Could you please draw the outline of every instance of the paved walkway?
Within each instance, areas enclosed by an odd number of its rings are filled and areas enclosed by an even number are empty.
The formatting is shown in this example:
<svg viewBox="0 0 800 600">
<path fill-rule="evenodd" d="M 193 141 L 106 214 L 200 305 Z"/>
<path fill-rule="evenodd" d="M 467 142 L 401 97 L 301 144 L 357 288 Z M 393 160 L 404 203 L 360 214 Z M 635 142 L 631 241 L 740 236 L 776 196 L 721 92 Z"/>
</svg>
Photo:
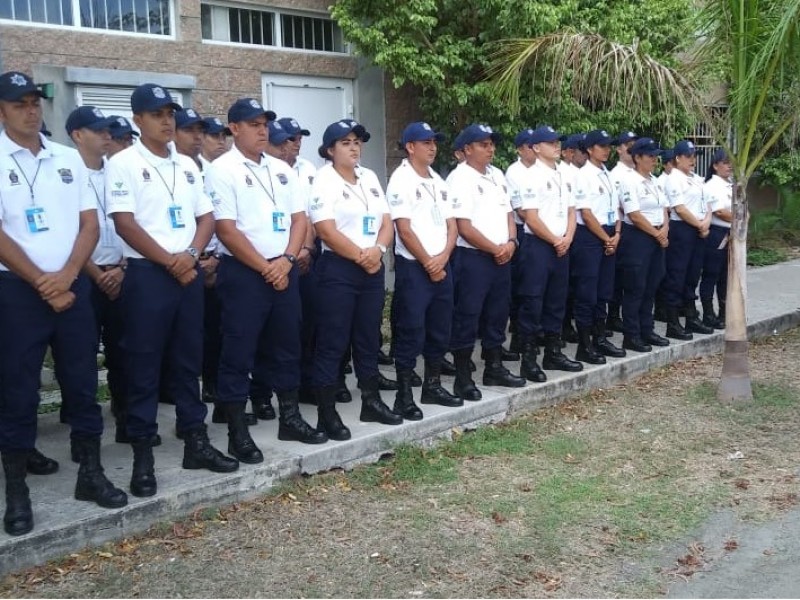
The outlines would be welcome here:
<svg viewBox="0 0 800 600">
<path fill-rule="evenodd" d="M 158 521 L 178 518 L 200 507 L 233 502 L 261 494 L 283 478 L 374 461 L 398 443 L 449 437 L 453 428 L 475 428 L 478 424 L 503 420 L 513 413 L 533 410 L 596 387 L 604 387 L 631 379 L 648 370 L 678 360 L 720 351 L 724 337 L 721 332 L 643 354 L 631 353 L 624 359 L 611 359 L 606 366 L 586 366 L 585 371 L 575 374 L 548 372 L 549 381 L 544 384 L 529 384 L 523 389 L 483 388 L 484 400 L 455 409 L 424 405 L 425 419 L 393 427 L 358 422 L 359 400 L 339 407 L 344 421 L 350 426 L 354 439 L 314 447 L 292 442 L 277 442 L 277 422 L 262 422 L 250 431 L 266 458 L 261 465 L 244 465 L 233 474 L 215 474 L 204 471 L 188 471 L 181 469 L 182 445 L 174 436 L 174 412 L 171 406 L 160 405 L 160 420 L 163 445 L 155 449 L 159 493 L 154 498 L 140 499 L 130 496 L 129 506 L 119 510 L 108 510 L 72 499 L 77 466 L 69 461 L 68 429 L 58 422 L 57 414 L 44 415 L 40 420 L 39 449 L 60 461 L 62 467 L 56 475 L 27 477 L 34 503 L 35 528 L 32 533 L 14 539 L 0 532 L 0 574 L 45 561 L 85 546 L 98 544 L 140 532 Z M 751 338 L 765 336 L 800 324 L 800 260 L 750 271 L 748 316 Z M 127 490 L 132 458 L 130 447 L 113 443 L 113 426 L 104 437 L 103 460 L 109 477 L 119 486 Z M 224 425 L 211 425 L 209 431 L 213 442 L 221 449 L 227 449 L 227 432 Z M 316 423 L 315 407 L 303 405 L 301 409 L 310 422 Z M 384 400 L 391 402 L 391 392 L 384 392 Z M 566 351 L 574 355 L 574 346 Z"/>
</svg>

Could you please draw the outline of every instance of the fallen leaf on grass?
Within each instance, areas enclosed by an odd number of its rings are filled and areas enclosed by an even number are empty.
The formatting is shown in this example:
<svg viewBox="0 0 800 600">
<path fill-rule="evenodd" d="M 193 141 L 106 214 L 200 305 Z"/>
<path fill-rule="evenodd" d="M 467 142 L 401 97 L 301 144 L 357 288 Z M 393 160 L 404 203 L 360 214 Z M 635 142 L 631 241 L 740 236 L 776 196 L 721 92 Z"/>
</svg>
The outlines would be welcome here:
<svg viewBox="0 0 800 600">
<path fill-rule="evenodd" d="M 497 511 L 493 511 L 491 515 L 491 516 L 495 523 L 499 524 L 503 523 L 507 521 L 507 517 L 506 517 Z"/>
<path fill-rule="evenodd" d="M 724 545 L 724 549 L 727 551 L 733 551 L 737 550 L 739 546 L 737 541 L 732 539 L 731 540 L 727 540 Z"/>
<path fill-rule="evenodd" d="M 736 488 L 745 490 L 749 488 L 750 484 L 750 481 L 746 479 L 741 478 L 735 480 L 734 484 Z"/>
<path fill-rule="evenodd" d="M 798 493 L 790 492 L 780 495 L 770 495 L 767 499 L 775 505 L 777 509 L 784 510 L 789 509 L 798 503 Z"/>
<path fill-rule="evenodd" d="M 549 574 L 542 571 L 537 571 L 534 575 L 535 580 L 543 585 L 545 591 L 550 592 L 558 590 L 563 584 L 561 576 Z"/>
</svg>

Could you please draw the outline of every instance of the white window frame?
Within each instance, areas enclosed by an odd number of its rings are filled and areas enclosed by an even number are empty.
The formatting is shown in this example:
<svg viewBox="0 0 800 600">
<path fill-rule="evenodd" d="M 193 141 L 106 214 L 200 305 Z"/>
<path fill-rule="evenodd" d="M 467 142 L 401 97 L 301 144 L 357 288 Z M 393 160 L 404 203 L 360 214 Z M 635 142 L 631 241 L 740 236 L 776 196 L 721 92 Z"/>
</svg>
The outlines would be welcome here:
<svg viewBox="0 0 800 600">
<path fill-rule="evenodd" d="M 201 6 L 206 5 L 212 7 L 212 39 L 201 39 L 204 44 L 233 46 L 241 48 L 249 48 L 278 50 L 288 52 L 297 52 L 307 54 L 318 54 L 326 56 L 351 56 L 350 44 L 342 38 L 343 52 L 288 47 L 283 45 L 282 25 L 281 16 L 307 17 L 332 21 L 330 13 L 321 11 L 301 11 L 287 10 L 272 6 L 248 5 L 231 2 L 212 0 L 207 1 L 201 0 Z M 230 41 L 230 31 L 227 12 L 213 10 L 215 7 L 230 9 L 250 10 L 271 13 L 273 17 L 273 45 L 254 44 Z M 225 31 L 220 32 L 217 27 Z"/>
<path fill-rule="evenodd" d="M 29 27 L 40 27 L 46 29 L 65 30 L 127 36 L 134 36 L 138 38 L 144 38 L 162 40 L 176 40 L 175 0 L 168 0 L 168 5 L 170 25 L 170 34 L 157 34 L 90 27 L 86 27 L 81 24 L 80 11 L 80 0 L 71 0 L 72 8 L 72 18 L 73 22 L 70 24 L 59 24 L 45 23 L 15 19 L 0 18 L 0 25 L 22 26 Z M 118 0 L 104 0 L 104 2 L 114 2 Z M 14 1 L 12 0 L 0 0 L 1 1 Z"/>
</svg>

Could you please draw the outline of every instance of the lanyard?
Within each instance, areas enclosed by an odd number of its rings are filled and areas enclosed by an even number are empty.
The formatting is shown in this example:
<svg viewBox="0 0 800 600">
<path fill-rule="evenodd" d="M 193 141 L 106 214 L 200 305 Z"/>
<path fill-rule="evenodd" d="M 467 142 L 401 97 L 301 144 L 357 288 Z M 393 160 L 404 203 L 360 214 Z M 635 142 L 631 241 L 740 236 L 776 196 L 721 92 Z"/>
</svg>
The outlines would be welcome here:
<svg viewBox="0 0 800 600">
<path fill-rule="evenodd" d="M 277 205 L 275 199 L 274 188 L 270 170 L 268 164 L 264 165 L 267 170 L 268 177 L 270 185 L 270 191 L 268 191 L 266 187 L 260 178 L 257 174 L 248 163 L 244 163 L 248 169 L 256 179 L 263 190 L 267 195 L 272 202 L 273 206 L 277 208 Z"/>
<path fill-rule="evenodd" d="M 33 180 L 29 180 L 27 175 L 17 160 L 12 153 L 11 157 L 12 159 L 19 169 L 29 189 L 32 206 L 36 206 L 35 199 L 34 188 L 39 172 L 41 165 L 41 159 L 37 159 L 37 164 L 36 171 L 34 175 Z"/>
<path fill-rule="evenodd" d="M 361 201 L 364 205 L 369 214 L 368 198 L 367 194 L 364 192 L 361 181 L 360 176 L 358 179 L 358 184 L 360 192 L 355 189 L 349 182 L 345 182 L 345 186 L 351 190 Z"/>
<path fill-rule="evenodd" d="M 431 197 L 435 205 L 437 198 L 435 182 L 431 184 L 432 190 L 428 187 L 428 183 L 423 181 L 418 184 L 418 188 L 420 185 Z M 430 181 L 433 181 L 432 177 Z"/>
<path fill-rule="evenodd" d="M 98 191 L 92 179 L 92 173 L 90 172 L 88 177 L 90 186 L 92 189 L 103 214 L 104 219 L 107 219 L 107 213 L 106 209 L 105 200 Z"/>
<path fill-rule="evenodd" d="M 658 186 L 653 184 L 652 173 L 648 178 L 644 179 L 644 183 L 648 190 L 655 198 L 657 207 L 660 207 L 661 205 L 660 199 L 658 191 Z"/>
<path fill-rule="evenodd" d="M 601 182 L 601 183 L 608 193 L 609 197 L 609 211 L 614 209 L 613 187 L 610 181 L 610 177 L 606 169 L 601 169 L 598 175 L 601 177 Z M 604 178 L 605 182 L 602 181 Z"/>
<path fill-rule="evenodd" d="M 172 164 L 172 187 L 170 188 L 164 178 L 161 174 L 157 167 L 153 166 L 151 162 L 145 158 L 145 162 L 147 162 L 156 173 L 169 193 L 171 200 L 173 206 L 176 206 L 174 195 L 175 188 L 176 184 L 176 169 L 175 162 L 171 160 Z"/>
</svg>

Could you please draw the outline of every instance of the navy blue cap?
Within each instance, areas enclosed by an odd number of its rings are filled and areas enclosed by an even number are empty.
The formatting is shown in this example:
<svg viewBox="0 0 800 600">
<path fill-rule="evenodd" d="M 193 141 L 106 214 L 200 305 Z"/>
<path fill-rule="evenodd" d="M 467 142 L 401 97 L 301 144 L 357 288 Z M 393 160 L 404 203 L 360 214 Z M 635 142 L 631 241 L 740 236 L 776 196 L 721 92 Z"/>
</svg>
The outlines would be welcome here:
<svg viewBox="0 0 800 600">
<path fill-rule="evenodd" d="M 269 143 L 276 146 L 281 144 L 293 137 L 278 121 L 271 121 L 268 123 L 269 139 Z"/>
<path fill-rule="evenodd" d="M 730 158 L 725 150 L 721 148 L 717 148 L 713 154 L 711 160 L 711 164 L 722 162 L 729 162 Z"/>
<path fill-rule="evenodd" d="M 226 135 L 230 135 L 231 133 L 229 129 L 225 125 L 218 117 L 206 117 L 202 119 L 206 125 L 206 129 L 205 133 L 215 135 L 220 133 L 224 133 Z"/>
<path fill-rule="evenodd" d="M 531 137 L 533 133 L 533 129 L 528 128 L 521 131 L 515 136 L 514 140 L 514 144 L 517 148 L 524 145 L 532 145 Z"/>
<path fill-rule="evenodd" d="M 228 123 L 235 123 L 256 118 L 260 116 L 265 115 L 268 121 L 274 121 L 277 116 L 273 111 L 265 109 L 258 100 L 251 98 L 242 98 L 235 101 L 228 111 Z"/>
<path fill-rule="evenodd" d="M 562 143 L 562 150 L 571 149 L 581 149 L 583 143 L 584 143 L 586 135 L 582 133 L 577 133 L 566 136 Z"/>
<path fill-rule="evenodd" d="M 124 117 L 117 115 L 112 115 L 109 119 L 109 129 L 112 138 L 119 139 L 124 137 L 129 134 L 138 137 L 139 133 L 135 131 L 128 120 Z"/>
<path fill-rule="evenodd" d="M 531 143 L 534 144 L 559 141 L 561 138 L 560 134 L 550 125 L 541 125 L 534 130 L 531 135 Z"/>
<path fill-rule="evenodd" d="M 50 137 L 52 137 L 52 132 L 49 131 L 47 127 L 45 122 L 43 121 L 39 132 L 49 138 Z"/>
<path fill-rule="evenodd" d="M 167 106 L 172 108 L 176 111 L 181 110 L 181 106 L 173 101 L 168 91 L 164 88 L 158 85 L 150 83 L 146 83 L 135 88 L 131 96 L 131 108 L 133 113 L 137 113 L 155 111 Z"/>
<path fill-rule="evenodd" d="M 692 156 L 696 154 L 696 148 L 694 143 L 688 140 L 680 140 L 674 147 L 674 152 L 675 156 Z"/>
<path fill-rule="evenodd" d="M 33 81 L 29 76 L 23 73 L 15 71 L 10 71 L 0 75 L 0 100 L 7 101 L 18 101 L 25 95 L 33 93 L 43 98 L 45 97 L 42 91 Z"/>
<path fill-rule="evenodd" d="M 469 144 L 490 139 L 496 144 L 500 142 L 502 138 L 500 134 L 494 131 L 490 126 L 482 124 L 471 124 L 463 129 L 459 135 L 460 139 L 460 147 L 457 149 L 462 149 Z"/>
<path fill-rule="evenodd" d="M 660 156 L 663 152 L 663 150 L 656 141 L 650 138 L 638 138 L 628 151 L 632 155 L 639 155 Z"/>
<path fill-rule="evenodd" d="M 640 138 L 635 132 L 631 131 L 622 131 L 617 137 L 614 142 L 615 145 L 619 145 L 634 141 Z"/>
<path fill-rule="evenodd" d="M 330 124 L 325 130 L 322 143 L 318 150 L 319 155 L 326 160 L 330 158 L 326 151 L 338 141 L 353 132 L 363 142 L 368 142 L 371 136 L 366 130 L 365 127 L 354 120 L 344 119 Z"/>
<path fill-rule="evenodd" d="M 277 120 L 279 124 L 293 137 L 297 135 L 306 136 L 310 136 L 310 131 L 302 128 L 298 122 L 293 118 L 289 117 L 285 117 Z"/>
<path fill-rule="evenodd" d="M 672 149 L 665 149 L 661 157 L 662 161 L 662 163 L 666 163 L 674 160 L 675 156 L 674 150 Z"/>
<path fill-rule="evenodd" d="M 463 131 L 457 134 L 453 141 L 453 150 L 462 151 L 465 145 L 463 141 L 464 137 L 463 135 Z"/>
<path fill-rule="evenodd" d="M 199 122 L 206 130 L 207 125 L 201 116 L 192 108 L 187 108 L 176 111 L 175 116 L 176 124 L 176 128 L 180 129 L 189 127 Z"/>
<path fill-rule="evenodd" d="M 101 131 L 106 129 L 110 129 L 111 119 L 107 118 L 98 107 L 91 106 L 81 106 L 72 111 L 69 115 L 66 121 L 65 126 L 68 136 L 75 130 L 85 128 L 95 131 Z"/>
<path fill-rule="evenodd" d="M 589 132 L 586 135 L 583 142 L 583 147 L 588 148 L 595 145 L 606 146 L 610 146 L 615 144 L 614 139 L 610 136 L 606 130 L 598 129 Z"/>
<path fill-rule="evenodd" d="M 407 143 L 421 141 L 434 140 L 441 143 L 445 138 L 444 134 L 433 130 L 429 124 L 425 122 L 411 122 L 402 132 L 400 143 L 403 147 Z"/>
</svg>

